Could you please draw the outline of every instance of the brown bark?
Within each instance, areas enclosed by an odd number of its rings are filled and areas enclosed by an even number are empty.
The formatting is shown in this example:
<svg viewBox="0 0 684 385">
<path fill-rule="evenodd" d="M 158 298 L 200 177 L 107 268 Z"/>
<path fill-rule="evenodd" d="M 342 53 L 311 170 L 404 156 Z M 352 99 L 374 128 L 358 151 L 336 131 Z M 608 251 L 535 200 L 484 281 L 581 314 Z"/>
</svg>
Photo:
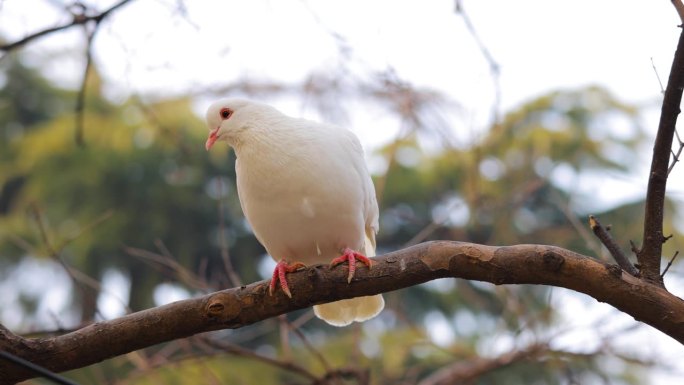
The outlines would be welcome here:
<svg viewBox="0 0 684 385">
<path fill-rule="evenodd" d="M 646 198 L 643 240 L 642 248 L 636 252 L 643 278 L 664 287 L 663 279 L 660 273 L 660 266 L 662 255 L 662 245 L 666 240 L 663 232 L 664 202 L 674 134 L 679 113 L 684 87 L 684 31 L 680 37 L 673 61 L 670 74 L 664 96 L 658 130 L 654 144 Z"/>
<path fill-rule="evenodd" d="M 111 14 L 131 1 L 132 0 L 121 0 L 103 11 L 94 15 L 86 15 L 85 12 L 81 14 L 74 14 L 72 20 L 62 25 L 45 29 L 31 34 L 13 42 L 0 45 L 0 51 L 7 52 L 20 48 L 38 39 L 75 26 L 82 25 L 92 22 L 99 23 Z"/>
<path fill-rule="evenodd" d="M 381 293 L 408 287 L 438 278 L 451 277 L 484 281 L 496 284 L 541 284 L 568 288 L 591 296 L 599 301 L 607 303 L 643 322 L 684 343 L 684 302 L 658 285 L 626 274 L 617 266 L 603 264 L 593 259 L 558 247 L 541 245 L 491 246 L 448 241 L 437 241 L 424 243 L 375 258 L 372 269 L 359 268 L 351 285 L 346 282 L 347 270 L 341 267 L 330 270 L 326 265 L 317 265 L 289 275 L 293 296 L 290 301 L 280 290 L 273 296 L 268 296 L 268 280 L 142 311 L 109 321 L 96 323 L 65 335 L 49 338 L 25 339 L 0 328 L 0 348 L 57 372 L 82 367 L 141 348 L 207 331 L 240 327 L 315 304 L 351 297 Z M 0 361 L 0 378 L 9 383 L 33 377 L 25 369 Z"/>
</svg>

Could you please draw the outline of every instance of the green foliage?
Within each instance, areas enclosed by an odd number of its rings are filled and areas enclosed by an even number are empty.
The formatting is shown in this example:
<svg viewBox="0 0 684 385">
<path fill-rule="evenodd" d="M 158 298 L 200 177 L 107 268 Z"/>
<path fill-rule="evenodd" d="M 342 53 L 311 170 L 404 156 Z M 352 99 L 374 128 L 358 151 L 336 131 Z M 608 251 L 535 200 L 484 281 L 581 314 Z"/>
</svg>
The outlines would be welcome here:
<svg viewBox="0 0 684 385">
<path fill-rule="evenodd" d="M 75 141 L 74 92 L 58 89 L 15 59 L 4 63 L 6 86 L 0 90 L 0 132 L 6 140 L 0 141 L 0 234 L 0 252 L 6 265 L 25 257 L 48 257 L 54 249 L 64 261 L 99 281 L 106 270 L 116 268 L 128 277 L 131 287 L 128 303 L 133 310 L 153 306 L 152 292 L 161 282 L 178 281 L 171 270 L 125 253 L 126 245 L 171 255 L 179 264 L 217 289 L 228 286 L 218 236 L 226 237 L 234 267 L 246 283 L 259 279 L 256 260 L 264 252 L 244 224 L 234 184 L 234 157 L 227 151 L 204 152 L 205 126 L 194 114 L 189 99 L 164 100 L 146 104 L 134 97 L 118 105 L 103 97 L 96 72 L 90 80 L 84 116 L 86 145 L 80 148 Z M 390 145 L 378 151 L 391 159 L 388 174 L 376 179 L 382 190 L 380 252 L 401 247 L 418 234 L 426 234 L 419 240 L 450 239 L 492 244 L 550 243 L 593 255 L 596 249 L 572 223 L 585 223 L 582 202 L 591 199 L 569 188 L 586 173 L 625 173 L 643 136 L 635 108 L 623 104 L 603 89 L 592 87 L 543 95 L 508 114 L 472 148 L 451 148 L 427 154 L 413 137 Z M 375 384 L 422 379 L 450 362 L 476 360 L 495 334 L 515 339 L 524 332 L 544 334 L 558 319 L 549 304 L 549 289 L 529 286 L 501 287 L 476 282 L 451 280 L 423 285 L 386 295 L 388 306 L 378 321 L 386 324 L 381 330 L 361 328 L 366 349 L 359 350 L 359 328 L 334 329 L 313 320 L 302 328 L 333 366 L 365 365 L 370 368 Z M 129 384 L 214 382 L 227 384 L 268 383 L 295 383 L 302 379 L 249 358 L 215 356 L 201 359 L 182 359 L 138 375 L 123 357 L 110 361 L 99 369 Z M 580 357 L 550 353 L 493 370 L 474 383 L 564 383 L 570 372 L 578 378 L 604 375 L 596 356 Z M 635 202 L 597 214 L 604 223 L 615 223 L 622 239 L 639 239 L 642 202 Z M 248 348 L 280 349 L 276 326 L 245 341 Z M 97 293 L 74 296 L 73 307 L 87 321 L 95 317 Z M 431 315 L 444 321 L 454 336 L 443 346 L 435 345 L 429 332 Z M 319 376 L 323 372 L 315 357 L 301 345 L 294 345 L 296 361 Z M 409 150 L 420 160 L 417 166 L 408 165 L 399 158 Z M 218 200 L 222 199 L 226 233 L 220 234 Z M 92 383 L 92 369 L 74 372 L 75 377 Z M 49 245 L 41 238 L 41 227 L 48 233 Z M 250 335 L 249 327 L 232 335 Z M 571 175 L 576 181 L 563 181 L 563 175 Z M 193 346 L 187 352 L 202 352 Z M 203 289 L 187 287 L 193 293 Z"/>
<path fill-rule="evenodd" d="M 0 227 L 7 236 L 0 248 L 4 254 L 19 257 L 27 253 L 10 240 L 19 238 L 32 245 L 41 245 L 30 253 L 46 257 L 49 248 L 64 248 L 60 256 L 98 281 L 106 269 L 114 267 L 126 273 L 132 281 L 130 304 L 135 310 L 153 306 L 151 293 L 155 285 L 166 278 L 135 258 L 124 253 L 124 245 L 156 250 L 159 241 L 176 255 L 182 264 L 195 271 L 202 262 L 209 271 L 223 271 L 216 246 L 218 220 L 217 201 L 220 196 L 216 189 L 219 182 L 225 184 L 221 193 L 236 201 L 233 183 L 234 169 L 227 153 L 207 155 L 202 145 L 206 129 L 192 111 L 188 100 L 165 101 L 145 106 L 134 98 L 117 107 L 101 97 L 94 77 L 86 105 L 85 122 L 86 145 L 80 148 L 74 141 L 75 119 L 73 109 L 63 110 L 53 119 L 37 123 L 9 144 L 8 151 L 12 156 L 4 165 L 0 183 L 6 186 L 21 179 L 20 187 L 2 198 L 7 201 L 7 211 L 0 219 Z M 253 255 L 260 253 L 260 247 L 242 224 L 239 204 L 233 202 L 225 208 L 225 226 L 232 230 L 228 235 L 231 243 Z M 51 240 L 50 246 L 41 239 L 38 222 L 43 223 Z M 245 278 L 256 279 L 255 266 L 246 263 Z M 94 316 L 92 307 L 83 317 L 88 320 Z M 217 286 L 226 281 L 216 280 Z"/>
</svg>

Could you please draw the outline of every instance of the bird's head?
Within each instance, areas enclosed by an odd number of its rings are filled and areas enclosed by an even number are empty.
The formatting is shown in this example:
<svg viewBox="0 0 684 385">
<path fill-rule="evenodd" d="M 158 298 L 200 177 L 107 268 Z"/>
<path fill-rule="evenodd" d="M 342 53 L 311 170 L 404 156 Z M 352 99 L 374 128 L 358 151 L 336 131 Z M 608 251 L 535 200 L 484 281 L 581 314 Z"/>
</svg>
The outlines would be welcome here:
<svg viewBox="0 0 684 385">
<path fill-rule="evenodd" d="M 263 110 L 269 108 L 268 106 L 246 100 L 236 99 L 222 99 L 210 105 L 206 114 L 206 120 L 210 132 L 204 148 L 208 150 L 218 141 L 225 141 L 232 145 L 236 143 L 241 133 L 247 129 L 249 120 L 254 118 L 261 114 Z"/>
</svg>

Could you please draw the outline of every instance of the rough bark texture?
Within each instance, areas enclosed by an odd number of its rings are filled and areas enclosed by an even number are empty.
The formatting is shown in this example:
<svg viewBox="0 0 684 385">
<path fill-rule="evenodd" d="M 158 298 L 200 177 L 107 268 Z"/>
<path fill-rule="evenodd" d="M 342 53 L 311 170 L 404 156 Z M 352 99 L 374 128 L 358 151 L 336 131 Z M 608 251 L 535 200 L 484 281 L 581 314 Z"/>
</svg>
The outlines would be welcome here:
<svg viewBox="0 0 684 385">
<path fill-rule="evenodd" d="M 643 322 L 684 343 L 684 302 L 658 285 L 626 274 L 617 265 L 607 265 L 590 258 L 559 247 L 539 245 L 522 245 L 498 247 L 448 241 L 436 241 L 421 244 L 375 258 L 372 269 L 359 268 L 351 284 L 346 284 L 347 270 L 342 266 L 331 270 L 325 265 L 312 266 L 288 276 L 293 295 L 292 301 L 279 291 L 273 296 L 268 296 L 268 280 L 134 313 L 111 321 L 99 322 L 65 335 L 50 338 L 24 339 L 0 327 L 0 348 L 57 372 L 86 366 L 115 356 L 163 342 L 217 329 L 237 328 L 295 310 L 309 307 L 315 304 L 363 295 L 370 295 L 404 288 L 438 278 L 451 277 L 484 281 L 496 284 L 540 284 L 562 287 L 584 293 L 609 304 Z M 0 361 L 0 377 L 3 383 L 11 383 L 32 377 L 25 369 Z"/>
<path fill-rule="evenodd" d="M 660 273 L 660 266 L 662 255 L 662 245 L 666 239 L 663 233 L 664 203 L 673 140 L 684 88 L 684 33 L 682 33 L 678 43 L 663 100 L 659 125 L 654 145 L 646 197 L 643 244 L 637 255 L 642 275 L 645 279 L 664 287 L 662 277 Z"/>
</svg>

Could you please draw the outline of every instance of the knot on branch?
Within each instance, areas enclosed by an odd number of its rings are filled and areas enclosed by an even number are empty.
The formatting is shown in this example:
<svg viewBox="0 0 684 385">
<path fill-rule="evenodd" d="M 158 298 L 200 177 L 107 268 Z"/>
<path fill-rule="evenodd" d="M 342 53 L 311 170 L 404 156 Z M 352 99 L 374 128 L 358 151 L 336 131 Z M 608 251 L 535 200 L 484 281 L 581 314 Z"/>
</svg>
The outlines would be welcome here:
<svg viewBox="0 0 684 385">
<path fill-rule="evenodd" d="M 223 322 L 229 321 L 237 318 L 240 313 L 242 307 L 238 298 L 234 293 L 219 292 L 208 299 L 205 309 L 205 313 L 207 317 Z"/>
<path fill-rule="evenodd" d="M 561 268 L 565 261 L 565 259 L 560 255 L 552 251 L 547 251 L 542 255 L 543 260 L 543 264 L 544 268 L 548 271 L 554 272 L 558 272 Z"/>
<path fill-rule="evenodd" d="M 613 276 L 617 278 L 620 278 L 622 275 L 623 270 L 622 269 L 619 265 L 613 264 L 608 264 L 610 265 L 606 265 L 606 268 L 609 273 Z"/>
</svg>

